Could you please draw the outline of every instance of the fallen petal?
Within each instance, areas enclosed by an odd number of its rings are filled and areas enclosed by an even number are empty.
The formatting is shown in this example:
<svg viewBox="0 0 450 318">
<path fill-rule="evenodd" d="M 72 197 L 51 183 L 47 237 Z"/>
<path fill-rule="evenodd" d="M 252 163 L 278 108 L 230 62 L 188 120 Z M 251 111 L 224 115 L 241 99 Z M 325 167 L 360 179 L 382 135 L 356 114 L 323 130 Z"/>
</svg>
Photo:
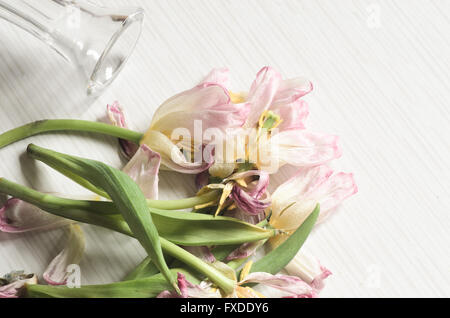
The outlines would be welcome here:
<svg viewBox="0 0 450 318">
<path fill-rule="evenodd" d="M 315 297 L 316 295 L 314 291 L 311 286 L 310 286 L 299 278 L 294 276 L 280 275 L 282 274 L 273 275 L 268 273 L 262 272 L 254 272 L 256 273 L 251 273 L 245 277 L 245 279 L 238 284 L 243 285 L 249 283 L 259 283 L 266 286 L 274 288 L 282 292 L 284 294 L 280 297 L 293 297 L 297 298 L 306 297 Z"/>
<path fill-rule="evenodd" d="M 158 199 L 158 184 L 159 180 L 158 176 L 161 160 L 160 154 L 151 150 L 148 146 L 143 144 L 122 171 L 128 175 L 139 185 L 147 199 Z"/>
<path fill-rule="evenodd" d="M 33 205 L 16 198 L 13 198 L 8 200 L 0 210 L 0 231 L 8 233 L 20 233 L 39 230 L 48 230 L 62 227 L 74 223 L 74 221 L 70 220 L 50 214 Z"/>
<path fill-rule="evenodd" d="M 210 285 L 203 282 L 199 285 L 195 285 L 186 280 L 185 275 L 178 273 L 178 286 L 182 295 L 177 294 L 176 292 L 166 291 L 161 292 L 156 298 L 220 298 L 220 294 L 217 290 L 215 291 L 211 290 Z"/>
<path fill-rule="evenodd" d="M 85 248 L 85 242 L 83 233 L 81 229 L 77 224 L 70 225 L 70 233 L 66 245 L 62 251 L 55 257 L 44 272 L 43 277 L 46 282 L 51 285 L 62 285 L 66 284 L 67 276 L 70 274 L 66 271 L 68 266 L 74 264 L 78 265 L 83 255 Z"/>
</svg>

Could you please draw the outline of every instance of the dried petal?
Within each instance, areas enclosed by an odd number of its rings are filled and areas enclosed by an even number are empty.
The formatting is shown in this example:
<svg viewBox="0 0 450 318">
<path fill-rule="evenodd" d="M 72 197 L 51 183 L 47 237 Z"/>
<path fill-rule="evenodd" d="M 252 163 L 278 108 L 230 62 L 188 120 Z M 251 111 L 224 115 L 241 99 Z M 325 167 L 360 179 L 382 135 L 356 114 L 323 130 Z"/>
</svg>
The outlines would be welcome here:
<svg viewBox="0 0 450 318">
<path fill-rule="evenodd" d="M 316 258 L 303 251 L 299 251 L 292 261 L 287 265 L 285 269 L 289 275 L 296 276 L 300 278 L 307 283 L 317 292 L 321 291 L 324 287 L 324 281 L 327 277 L 331 275 L 331 272 L 323 266 L 320 263 Z"/>
<path fill-rule="evenodd" d="M 195 285 L 186 280 L 185 275 L 178 273 L 178 286 L 181 292 L 181 296 L 175 292 L 168 291 L 164 291 L 157 296 L 157 298 L 220 298 L 220 293 L 216 290 L 212 290 L 209 284 L 203 282 L 199 285 Z"/>
<path fill-rule="evenodd" d="M 4 206 L 0 210 L 0 231 L 8 233 L 20 233 L 39 230 L 48 230 L 66 226 L 75 222 L 70 220 L 50 214 L 42 210 L 35 206 L 16 198 L 13 198 L 8 200 Z"/>
<path fill-rule="evenodd" d="M 112 105 L 107 105 L 107 114 L 110 120 L 112 125 L 117 126 L 123 128 L 128 128 L 125 115 L 123 109 L 116 100 Z M 119 139 L 119 143 L 121 147 L 121 151 L 125 158 L 129 159 L 133 157 L 139 147 L 134 143 L 130 141 L 122 139 Z"/>
<path fill-rule="evenodd" d="M 139 185 L 147 199 L 158 199 L 158 183 L 159 179 L 158 176 L 161 160 L 161 156 L 156 152 L 152 151 L 149 147 L 143 144 L 122 171 L 127 174 Z"/>
<path fill-rule="evenodd" d="M 315 297 L 316 295 L 313 289 L 307 284 L 299 278 L 297 277 L 278 274 L 274 275 L 268 273 L 260 272 L 254 272 L 246 276 L 245 279 L 239 282 L 239 285 L 243 285 L 249 283 L 259 283 L 263 285 L 277 289 L 283 293 L 281 297 L 293 297 L 297 298 L 306 297 Z"/>
<path fill-rule="evenodd" d="M 85 242 L 83 233 L 81 229 L 77 224 L 70 225 L 70 233 L 66 245 L 62 251 L 55 257 L 44 272 L 43 277 L 46 282 L 51 285 L 62 285 L 66 284 L 67 277 L 69 273 L 67 272 L 67 268 L 69 265 L 76 264 L 78 265 L 83 255 L 85 248 Z"/>
</svg>

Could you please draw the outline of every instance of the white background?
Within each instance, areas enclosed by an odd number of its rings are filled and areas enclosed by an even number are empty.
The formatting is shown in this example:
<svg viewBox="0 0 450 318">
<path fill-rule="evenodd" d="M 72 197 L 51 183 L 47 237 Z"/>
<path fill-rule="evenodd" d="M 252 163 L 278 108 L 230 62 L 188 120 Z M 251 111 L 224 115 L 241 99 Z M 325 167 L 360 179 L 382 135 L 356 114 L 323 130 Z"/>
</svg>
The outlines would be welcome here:
<svg viewBox="0 0 450 318">
<path fill-rule="evenodd" d="M 199 0 L 121 1 L 99 1 L 114 6 L 137 4 L 146 10 L 145 27 L 136 50 L 123 72 L 107 93 L 90 105 L 80 104 L 75 108 L 70 107 L 72 80 L 58 78 L 71 70 L 59 57 L 27 33 L 5 22 L 0 21 L 0 132 L 34 120 L 49 118 L 79 118 L 91 120 L 104 120 L 106 104 L 118 99 L 126 109 L 133 128 L 144 131 L 158 105 L 175 93 L 192 87 L 213 67 L 226 66 L 232 70 L 235 91 L 248 89 L 257 71 L 266 64 L 275 67 L 286 77 L 307 76 L 316 88 L 307 98 L 311 113 L 308 124 L 311 129 L 341 135 L 344 151 L 343 157 L 332 164 L 336 170 L 354 172 L 360 192 L 347 201 L 333 217 L 315 230 L 306 245 L 333 273 L 321 295 L 329 297 L 413 297 L 450 296 L 449 213 L 450 165 L 450 104 L 450 0 L 351 1 L 313 0 Z M 0 175 L 43 191 L 83 193 L 83 189 L 25 156 L 25 146 L 31 142 L 60 151 L 102 160 L 117 167 L 124 165 L 119 156 L 115 139 L 85 134 L 62 134 L 35 137 L 0 150 Z M 95 227 L 83 226 L 87 237 L 87 252 L 81 264 L 83 284 L 118 281 L 145 256 L 143 249 L 132 239 Z M 0 275 L 15 269 L 41 273 L 64 242 L 64 231 L 16 235 L 0 234 Z M 172 173 L 161 173 L 160 198 L 188 197 L 194 193 L 193 178 Z M 273 179 L 272 188 L 287 177 L 290 171 L 285 169 Z"/>
</svg>

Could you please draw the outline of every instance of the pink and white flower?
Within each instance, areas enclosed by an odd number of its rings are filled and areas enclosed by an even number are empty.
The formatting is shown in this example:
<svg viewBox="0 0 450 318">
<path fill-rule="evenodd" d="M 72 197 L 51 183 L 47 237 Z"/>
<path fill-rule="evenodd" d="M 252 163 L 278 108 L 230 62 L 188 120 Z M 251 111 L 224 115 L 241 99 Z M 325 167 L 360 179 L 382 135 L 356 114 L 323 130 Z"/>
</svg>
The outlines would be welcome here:
<svg viewBox="0 0 450 318">
<path fill-rule="evenodd" d="M 231 139 L 240 134 L 248 133 L 248 129 L 261 128 L 262 120 L 268 113 L 276 119 L 272 133 L 267 141 L 256 141 L 246 145 L 249 149 L 257 147 L 260 153 L 259 157 L 255 162 L 260 169 L 266 170 L 272 173 L 277 171 L 279 167 L 287 164 L 302 167 L 309 167 L 325 163 L 341 156 L 341 150 L 338 144 L 338 136 L 315 133 L 305 130 L 305 121 L 309 113 L 307 103 L 301 98 L 313 90 L 312 83 L 303 78 L 296 78 L 283 80 L 280 73 L 270 67 L 263 67 L 258 73 L 248 93 L 231 94 L 233 101 L 249 107 L 250 111 L 242 130 L 238 130 L 228 134 L 226 139 Z M 211 78 L 226 79 L 221 82 L 229 90 L 228 69 L 216 69 L 211 74 Z M 216 158 L 216 161 L 227 162 L 228 158 Z M 229 145 L 231 141 L 226 140 L 225 143 Z M 256 150 L 248 149 L 247 153 Z M 262 164 L 261 158 L 267 163 Z"/>
</svg>

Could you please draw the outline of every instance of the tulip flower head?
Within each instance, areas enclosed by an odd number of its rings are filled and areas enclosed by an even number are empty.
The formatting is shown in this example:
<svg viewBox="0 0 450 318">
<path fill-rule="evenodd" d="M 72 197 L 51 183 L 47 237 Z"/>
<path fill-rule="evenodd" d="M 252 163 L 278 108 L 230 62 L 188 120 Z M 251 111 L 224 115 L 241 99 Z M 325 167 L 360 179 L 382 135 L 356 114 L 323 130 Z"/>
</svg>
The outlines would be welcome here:
<svg viewBox="0 0 450 318">
<path fill-rule="evenodd" d="M 331 135 L 314 133 L 305 129 L 305 121 L 309 113 L 308 104 L 301 98 L 312 91 L 313 87 L 310 81 L 303 78 L 282 79 L 280 73 L 270 67 L 264 67 L 258 73 L 249 91 L 241 93 L 229 92 L 231 101 L 240 105 L 244 105 L 250 109 L 248 116 L 242 128 L 229 132 L 219 150 L 225 147 L 226 151 L 220 151 L 216 148 L 215 162 L 249 162 L 255 165 L 256 169 L 265 170 L 273 174 L 280 167 L 286 164 L 302 167 L 310 167 L 325 163 L 340 156 L 341 150 L 338 145 L 338 137 Z M 228 79 L 228 69 L 218 69 L 213 71 L 211 77 L 222 79 Z M 220 83 L 229 90 L 229 80 L 224 80 Z M 232 161 L 229 157 L 230 148 L 233 149 Z M 240 149 L 243 145 L 244 150 Z"/>
</svg>

